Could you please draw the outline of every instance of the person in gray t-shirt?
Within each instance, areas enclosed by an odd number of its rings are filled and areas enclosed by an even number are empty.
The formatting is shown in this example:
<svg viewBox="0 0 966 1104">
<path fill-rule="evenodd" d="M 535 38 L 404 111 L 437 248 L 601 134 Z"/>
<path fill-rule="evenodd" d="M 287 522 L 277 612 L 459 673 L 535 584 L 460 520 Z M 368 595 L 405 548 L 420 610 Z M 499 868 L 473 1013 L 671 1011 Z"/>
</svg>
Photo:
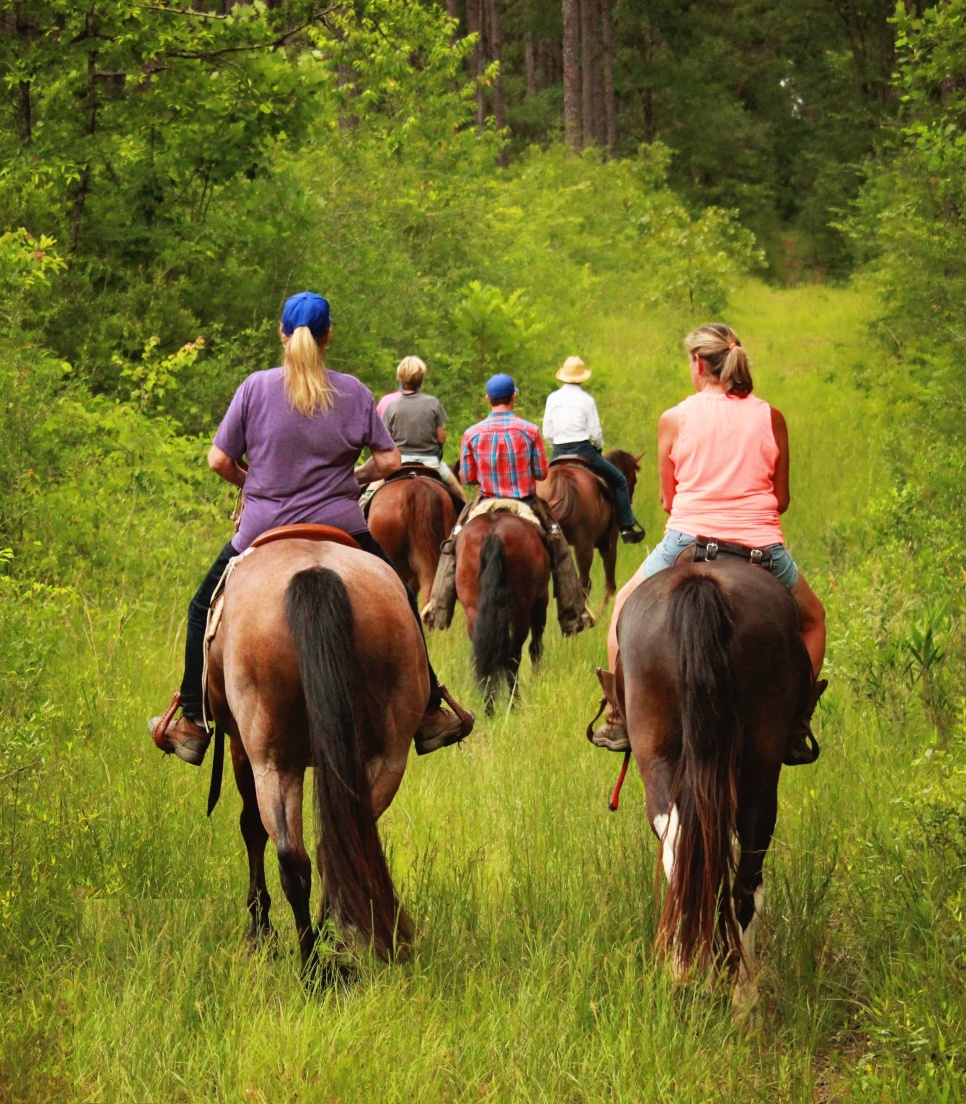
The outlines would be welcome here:
<svg viewBox="0 0 966 1104">
<path fill-rule="evenodd" d="M 401 455 L 401 463 L 420 463 L 438 472 L 451 492 L 461 500 L 466 501 L 462 487 L 447 464 L 441 458 L 442 446 L 446 439 L 445 424 L 448 416 L 438 399 L 421 391 L 427 370 L 424 362 L 416 356 L 408 356 L 399 363 L 396 374 L 402 390 L 399 398 L 387 406 L 382 415 L 383 421 Z"/>
</svg>

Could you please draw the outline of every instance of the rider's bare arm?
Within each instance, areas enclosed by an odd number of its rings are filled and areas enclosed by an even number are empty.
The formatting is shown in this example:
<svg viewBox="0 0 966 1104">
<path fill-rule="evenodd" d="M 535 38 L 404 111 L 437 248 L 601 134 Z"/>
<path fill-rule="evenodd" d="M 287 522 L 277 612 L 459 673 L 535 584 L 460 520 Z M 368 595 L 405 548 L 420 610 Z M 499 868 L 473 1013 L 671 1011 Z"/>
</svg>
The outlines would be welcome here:
<svg viewBox="0 0 966 1104">
<path fill-rule="evenodd" d="M 442 446 L 445 442 L 447 438 L 446 430 L 444 426 L 439 426 L 436 431 L 436 438 L 439 445 Z"/>
<path fill-rule="evenodd" d="M 387 478 L 401 466 L 401 456 L 398 448 L 394 447 L 392 449 L 373 451 L 369 459 L 359 467 L 355 469 L 356 478 L 361 485 Z"/>
<path fill-rule="evenodd" d="M 210 468 L 226 481 L 243 489 L 247 475 L 247 469 L 218 447 L 213 445 L 210 450 L 207 458 Z"/>
<path fill-rule="evenodd" d="M 778 510 L 780 514 L 787 510 L 790 500 L 789 473 L 790 463 L 787 427 L 783 416 L 778 410 L 771 408 L 771 421 L 774 438 L 779 450 L 779 454 L 776 461 L 774 477 L 774 488 L 778 504 Z"/>
<path fill-rule="evenodd" d="M 658 427 L 658 456 L 661 505 L 667 514 L 671 511 L 676 491 L 676 480 L 671 452 L 678 434 L 679 424 L 677 411 L 673 408 L 662 413 Z"/>
</svg>

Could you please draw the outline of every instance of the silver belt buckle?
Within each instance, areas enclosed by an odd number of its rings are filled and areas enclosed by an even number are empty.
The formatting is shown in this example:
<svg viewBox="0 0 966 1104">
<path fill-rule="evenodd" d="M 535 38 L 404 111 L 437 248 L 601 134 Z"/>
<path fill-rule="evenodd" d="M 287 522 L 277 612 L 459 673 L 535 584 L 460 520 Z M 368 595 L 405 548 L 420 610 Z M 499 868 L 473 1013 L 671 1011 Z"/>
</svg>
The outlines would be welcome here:
<svg viewBox="0 0 966 1104">
<path fill-rule="evenodd" d="M 752 549 L 749 558 L 751 563 L 755 565 L 761 565 L 763 558 L 763 554 L 762 549 Z"/>
<path fill-rule="evenodd" d="M 707 560 L 711 561 L 716 559 L 720 547 L 716 541 L 708 541 L 706 545 L 706 556 Z"/>
</svg>

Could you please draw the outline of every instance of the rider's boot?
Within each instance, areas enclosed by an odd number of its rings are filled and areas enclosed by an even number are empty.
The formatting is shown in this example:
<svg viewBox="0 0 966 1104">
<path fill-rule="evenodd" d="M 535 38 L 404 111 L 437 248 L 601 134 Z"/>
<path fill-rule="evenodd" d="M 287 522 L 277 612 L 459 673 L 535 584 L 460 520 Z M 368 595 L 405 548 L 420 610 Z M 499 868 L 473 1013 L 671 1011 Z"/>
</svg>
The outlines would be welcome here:
<svg viewBox="0 0 966 1104">
<path fill-rule="evenodd" d="M 173 715 L 180 702 L 180 694 L 176 694 L 165 714 L 149 718 L 148 728 L 156 745 L 167 754 L 173 753 L 183 760 L 194 765 L 200 765 L 204 758 L 210 739 L 210 733 L 200 721 L 196 721 L 184 715 L 172 722 Z"/>
<path fill-rule="evenodd" d="M 471 733 L 475 722 L 475 715 L 458 703 L 441 683 L 439 689 L 440 694 L 454 712 L 439 708 L 424 715 L 419 728 L 414 737 L 416 753 L 422 755 L 461 741 Z"/>
<path fill-rule="evenodd" d="M 455 576 L 456 572 L 456 560 L 455 547 L 456 539 L 467 518 L 472 504 L 466 504 L 461 512 L 451 534 L 441 545 L 441 554 L 429 600 L 421 612 L 421 618 L 425 626 L 431 629 L 444 630 L 450 626 L 455 606 L 456 596 Z"/>
<path fill-rule="evenodd" d="M 578 577 L 569 546 L 559 524 L 554 517 L 548 505 L 543 499 L 534 498 L 532 504 L 548 538 L 550 548 L 552 573 L 559 625 L 564 636 L 572 636 L 593 625 L 595 620 L 586 608 L 586 598 Z"/>
<path fill-rule="evenodd" d="M 605 723 L 592 730 L 596 716 L 588 727 L 588 738 L 596 746 L 612 751 L 625 752 L 631 749 L 624 721 L 621 714 L 617 700 L 615 674 L 609 671 L 598 668 L 597 674 L 604 696 L 601 701 L 597 716 L 604 710 Z"/>
<path fill-rule="evenodd" d="M 783 758 L 783 764 L 789 766 L 810 764 L 816 761 L 820 752 L 818 743 L 811 729 L 811 720 L 818 702 L 829 682 L 825 679 L 812 681 L 804 715 L 790 734 Z"/>
</svg>

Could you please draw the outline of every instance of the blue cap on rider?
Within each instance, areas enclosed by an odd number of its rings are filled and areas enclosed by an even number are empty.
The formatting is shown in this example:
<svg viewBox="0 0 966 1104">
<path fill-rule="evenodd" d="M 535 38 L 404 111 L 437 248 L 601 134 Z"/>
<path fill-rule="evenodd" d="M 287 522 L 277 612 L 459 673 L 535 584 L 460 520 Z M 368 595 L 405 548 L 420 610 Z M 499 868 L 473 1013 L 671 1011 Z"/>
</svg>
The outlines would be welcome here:
<svg viewBox="0 0 966 1104">
<path fill-rule="evenodd" d="M 519 392 L 510 374 L 500 373 L 490 377 L 486 385 L 487 398 L 493 401 L 508 400 Z"/>
<path fill-rule="evenodd" d="M 331 324 L 329 303 L 326 299 L 312 292 L 302 292 L 292 296 L 286 301 L 282 316 L 282 331 L 288 337 L 300 326 L 307 326 L 314 337 L 318 342 L 328 333 Z"/>
</svg>

